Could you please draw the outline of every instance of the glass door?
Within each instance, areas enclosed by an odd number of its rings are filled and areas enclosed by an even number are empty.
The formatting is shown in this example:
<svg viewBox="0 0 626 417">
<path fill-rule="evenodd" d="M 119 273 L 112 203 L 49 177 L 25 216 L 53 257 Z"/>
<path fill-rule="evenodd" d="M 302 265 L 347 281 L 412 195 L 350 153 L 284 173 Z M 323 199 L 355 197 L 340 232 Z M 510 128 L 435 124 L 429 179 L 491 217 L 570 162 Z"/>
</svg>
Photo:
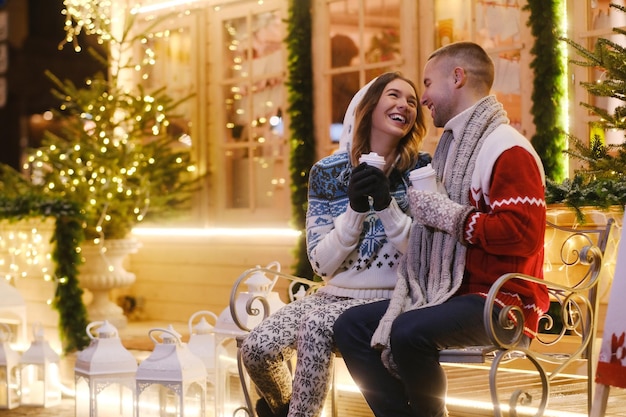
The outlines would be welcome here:
<svg viewBox="0 0 626 417">
<path fill-rule="evenodd" d="M 289 148 L 286 137 L 286 53 L 284 40 L 286 32 L 286 1 L 249 1 L 247 6 L 239 2 L 232 6 L 226 5 L 212 8 L 210 21 L 213 27 L 210 40 L 211 96 L 215 101 L 210 106 L 217 110 L 213 116 L 216 123 L 212 128 L 213 180 L 221 207 L 216 208 L 219 221 L 238 225 L 264 222 L 268 225 L 286 225 L 290 215 L 288 176 Z"/>
</svg>

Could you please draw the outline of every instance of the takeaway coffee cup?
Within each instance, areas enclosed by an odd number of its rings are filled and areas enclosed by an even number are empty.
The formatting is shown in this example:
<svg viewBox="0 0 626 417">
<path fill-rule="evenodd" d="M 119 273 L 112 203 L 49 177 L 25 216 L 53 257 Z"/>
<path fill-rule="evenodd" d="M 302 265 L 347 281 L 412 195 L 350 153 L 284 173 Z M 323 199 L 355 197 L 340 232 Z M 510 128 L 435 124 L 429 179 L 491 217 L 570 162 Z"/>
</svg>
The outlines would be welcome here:
<svg viewBox="0 0 626 417">
<path fill-rule="evenodd" d="M 409 177 L 413 187 L 416 189 L 437 192 L 436 173 L 432 167 L 430 163 L 427 166 L 416 169 L 410 172 Z"/>
<path fill-rule="evenodd" d="M 385 165 L 385 159 L 383 156 L 379 155 L 375 152 L 371 152 L 368 154 L 362 154 L 359 159 L 359 162 L 362 163 L 364 162 L 371 166 L 373 166 L 383 170 Z"/>
</svg>

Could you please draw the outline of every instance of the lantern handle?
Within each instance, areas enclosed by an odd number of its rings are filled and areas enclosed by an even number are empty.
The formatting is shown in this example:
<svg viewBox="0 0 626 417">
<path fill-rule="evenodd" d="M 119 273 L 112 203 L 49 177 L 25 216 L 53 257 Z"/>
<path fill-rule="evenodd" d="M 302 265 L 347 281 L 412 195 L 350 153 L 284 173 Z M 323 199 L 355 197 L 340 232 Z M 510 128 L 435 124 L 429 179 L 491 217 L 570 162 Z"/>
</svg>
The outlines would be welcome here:
<svg viewBox="0 0 626 417">
<path fill-rule="evenodd" d="M 280 262 L 276 261 L 272 261 L 264 268 L 270 270 L 275 268 L 276 272 L 280 272 L 281 268 Z M 275 275 L 269 287 L 268 292 L 269 293 L 272 291 L 280 276 L 276 275 Z"/>
<path fill-rule="evenodd" d="M 96 321 L 89 323 L 86 328 L 86 332 L 89 338 L 93 340 L 97 338 L 95 337 L 91 331 L 94 327 L 98 326 L 99 327 L 105 324 L 106 321 Z M 114 337 L 119 337 L 119 333 L 116 327 L 112 326 L 115 330 L 115 334 Z"/>
<path fill-rule="evenodd" d="M 95 336 L 92 334 L 91 329 L 96 326 L 101 325 L 104 323 L 101 321 L 96 321 L 88 324 L 86 328 L 86 332 L 88 337 L 93 340 L 95 339 Z"/>
<path fill-rule="evenodd" d="M 216 325 L 218 320 L 218 316 L 214 313 L 210 311 L 206 310 L 201 310 L 191 315 L 191 316 L 188 323 L 189 331 L 190 336 L 193 332 L 193 323 L 195 318 L 202 315 L 207 316 L 209 316 L 213 318 Z"/>
<path fill-rule="evenodd" d="M 33 339 L 36 340 L 43 337 L 44 329 L 43 324 L 39 321 L 36 322 L 32 324 L 32 331 Z"/>
<path fill-rule="evenodd" d="M 174 337 L 179 345 L 182 343 L 181 339 L 179 334 L 172 329 L 160 328 L 154 328 L 150 330 L 149 329 L 148 334 L 149 338 L 152 340 L 155 345 L 160 343 L 159 342 L 151 333 L 155 332 L 167 333 Z"/>
</svg>

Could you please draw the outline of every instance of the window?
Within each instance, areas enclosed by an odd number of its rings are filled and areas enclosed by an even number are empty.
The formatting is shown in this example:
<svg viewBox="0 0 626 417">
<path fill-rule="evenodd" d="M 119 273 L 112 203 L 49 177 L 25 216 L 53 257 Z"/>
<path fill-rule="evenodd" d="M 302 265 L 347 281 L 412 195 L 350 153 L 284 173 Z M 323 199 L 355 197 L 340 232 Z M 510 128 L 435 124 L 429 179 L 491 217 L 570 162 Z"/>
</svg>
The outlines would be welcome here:
<svg viewBox="0 0 626 417">
<path fill-rule="evenodd" d="M 528 50 L 524 48 L 523 31 L 526 20 L 522 15 L 522 10 L 518 0 L 474 0 L 470 2 L 463 0 L 435 0 L 435 17 L 436 47 L 459 41 L 472 41 L 481 45 L 489 54 L 494 61 L 496 78 L 492 90 L 506 110 L 512 126 L 526 135 L 532 128 L 532 121 L 528 119 L 529 110 L 524 102 L 527 97 L 522 94 L 521 79 L 531 80 L 531 73 L 521 74 L 529 68 Z"/>
<path fill-rule="evenodd" d="M 339 138 L 345 111 L 351 99 L 358 89 L 376 76 L 384 72 L 398 70 L 417 82 L 417 52 L 414 46 L 419 44 L 416 33 L 416 2 L 412 0 L 316 0 L 314 11 L 314 69 L 316 88 L 316 134 L 318 142 L 318 158 L 324 157 L 340 147 Z"/>
<path fill-rule="evenodd" d="M 135 73 L 137 77 L 142 76 L 141 83 L 146 91 L 153 91 L 164 88 L 174 103 L 179 103 L 170 115 L 168 129 L 178 140 L 177 147 L 190 151 L 197 170 L 197 174 L 202 176 L 207 172 L 206 137 L 205 125 L 199 123 L 202 103 L 207 100 L 203 90 L 199 88 L 202 79 L 201 64 L 203 57 L 201 51 L 203 35 L 201 31 L 204 16 L 201 9 L 180 8 L 161 8 L 154 12 L 140 12 L 137 19 L 138 26 L 136 31 L 146 38 L 134 45 L 134 59 L 140 56 L 144 71 Z M 206 215 L 206 208 L 208 204 L 207 184 L 203 182 L 195 196 L 192 211 L 176 217 L 175 225 L 197 226 Z M 164 220 L 160 220 L 158 224 L 163 224 Z"/>
</svg>

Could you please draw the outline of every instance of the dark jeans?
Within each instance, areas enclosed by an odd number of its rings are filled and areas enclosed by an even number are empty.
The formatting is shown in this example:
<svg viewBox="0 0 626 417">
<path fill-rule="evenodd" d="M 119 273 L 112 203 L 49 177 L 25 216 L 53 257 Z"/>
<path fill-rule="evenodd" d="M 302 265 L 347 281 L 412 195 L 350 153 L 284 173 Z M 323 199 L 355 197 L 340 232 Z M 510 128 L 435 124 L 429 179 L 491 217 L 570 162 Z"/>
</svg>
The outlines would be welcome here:
<svg viewBox="0 0 626 417">
<path fill-rule="evenodd" d="M 376 417 L 439 417 L 446 416 L 445 398 L 447 387 L 446 375 L 439 363 L 439 349 L 490 344 L 483 325 L 483 311 L 485 299 L 477 295 L 467 295 L 452 298 L 441 305 L 405 312 L 394 321 L 391 333 L 392 354 L 402 380 L 397 379 L 389 373 L 382 363 L 379 351 L 370 347 L 370 340 L 389 304 L 388 300 L 350 308 L 339 317 L 334 326 L 335 341 L 351 374 Z"/>
</svg>

